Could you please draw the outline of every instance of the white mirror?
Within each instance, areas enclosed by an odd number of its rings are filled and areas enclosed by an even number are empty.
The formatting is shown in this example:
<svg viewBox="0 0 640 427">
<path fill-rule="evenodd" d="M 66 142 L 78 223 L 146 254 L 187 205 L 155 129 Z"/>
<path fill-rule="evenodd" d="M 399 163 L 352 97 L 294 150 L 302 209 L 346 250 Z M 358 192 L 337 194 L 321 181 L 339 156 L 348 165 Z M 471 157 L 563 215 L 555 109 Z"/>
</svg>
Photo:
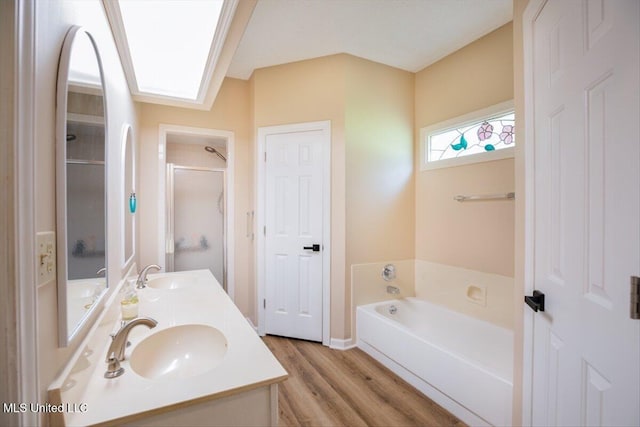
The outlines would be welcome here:
<svg viewBox="0 0 640 427">
<path fill-rule="evenodd" d="M 102 67 L 96 44 L 90 34 L 81 27 L 73 26 L 65 37 L 59 62 L 57 90 L 56 143 L 56 184 L 58 313 L 59 319 L 59 346 L 67 346 L 89 320 L 95 315 L 108 286 L 107 269 L 106 161 L 107 157 L 106 108 Z"/>
<path fill-rule="evenodd" d="M 122 252 L 123 256 L 122 263 L 122 268 L 127 268 L 135 255 L 135 213 L 137 210 L 137 198 L 135 190 L 135 149 L 133 141 L 131 125 L 126 124 L 123 128 L 122 153 L 122 164 L 124 168 L 124 175 L 121 199 L 123 203 L 122 216 Z"/>
</svg>

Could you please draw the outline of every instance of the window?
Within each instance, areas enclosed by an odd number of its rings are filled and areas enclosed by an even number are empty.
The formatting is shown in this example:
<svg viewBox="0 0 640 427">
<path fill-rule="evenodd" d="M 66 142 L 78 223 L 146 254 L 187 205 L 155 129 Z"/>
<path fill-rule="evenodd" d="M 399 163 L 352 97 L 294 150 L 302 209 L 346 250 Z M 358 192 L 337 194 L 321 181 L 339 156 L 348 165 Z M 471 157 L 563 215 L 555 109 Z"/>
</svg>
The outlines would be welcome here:
<svg viewBox="0 0 640 427">
<path fill-rule="evenodd" d="M 103 0 L 130 87 L 135 99 L 143 101 L 168 101 L 182 101 L 193 104 L 202 104 L 210 83 L 210 75 L 217 63 L 238 0 L 184 0 L 178 1 L 156 0 Z"/>
<path fill-rule="evenodd" d="M 508 101 L 421 129 L 420 135 L 421 147 L 421 169 L 424 170 L 447 167 L 506 158 L 514 156 L 515 136 L 515 116 L 512 101 Z"/>
</svg>

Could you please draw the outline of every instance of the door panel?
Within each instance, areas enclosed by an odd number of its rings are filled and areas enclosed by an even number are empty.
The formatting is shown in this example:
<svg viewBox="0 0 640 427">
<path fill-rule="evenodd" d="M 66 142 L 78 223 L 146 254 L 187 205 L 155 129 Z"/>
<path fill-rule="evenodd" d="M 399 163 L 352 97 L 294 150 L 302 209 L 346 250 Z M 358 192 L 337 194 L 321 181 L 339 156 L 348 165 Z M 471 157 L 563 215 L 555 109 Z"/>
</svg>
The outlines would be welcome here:
<svg viewBox="0 0 640 427">
<path fill-rule="evenodd" d="M 266 139 L 266 214 L 265 259 L 266 333 L 318 341 L 322 341 L 322 253 L 303 248 L 322 243 L 323 227 L 323 181 L 322 170 L 323 162 L 322 131 L 311 131 L 268 135 Z"/>
<path fill-rule="evenodd" d="M 534 287 L 546 294 L 545 311 L 534 316 L 532 415 L 533 425 L 640 425 L 640 322 L 629 318 L 629 277 L 640 272 L 640 147 L 638 118 L 640 114 L 640 1 L 565 0 L 547 2 L 533 24 L 534 172 L 535 197 L 534 240 Z"/>
</svg>

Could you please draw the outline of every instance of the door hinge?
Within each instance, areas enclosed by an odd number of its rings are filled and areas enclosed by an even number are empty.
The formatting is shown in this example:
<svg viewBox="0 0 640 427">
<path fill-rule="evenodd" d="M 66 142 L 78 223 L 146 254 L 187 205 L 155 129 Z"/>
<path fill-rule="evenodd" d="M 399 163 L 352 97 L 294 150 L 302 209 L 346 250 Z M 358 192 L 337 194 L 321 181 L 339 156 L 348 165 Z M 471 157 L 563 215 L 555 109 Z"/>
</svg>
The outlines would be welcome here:
<svg viewBox="0 0 640 427">
<path fill-rule="evenodd" d="M 267 160 L 267 153 L 265 150 L 264 155 L 264 162 L 268 161 Z"/>
<path fill-rule="evenodd" d="M 640 277 L 635 276 L 631 276 L 630 285 L 631 283 L 630 300 L 630 319 L 640 319 Z"/>
<path fill-rule="evenodd" d="M 266 309 L 266 299 L 263 299 L 263 308 Z"/>
<path fill-rule="evenodd" d="M 266 226 L 264 226 L 263 229 L 263 235 L 266 236 Z"/>
</svg>

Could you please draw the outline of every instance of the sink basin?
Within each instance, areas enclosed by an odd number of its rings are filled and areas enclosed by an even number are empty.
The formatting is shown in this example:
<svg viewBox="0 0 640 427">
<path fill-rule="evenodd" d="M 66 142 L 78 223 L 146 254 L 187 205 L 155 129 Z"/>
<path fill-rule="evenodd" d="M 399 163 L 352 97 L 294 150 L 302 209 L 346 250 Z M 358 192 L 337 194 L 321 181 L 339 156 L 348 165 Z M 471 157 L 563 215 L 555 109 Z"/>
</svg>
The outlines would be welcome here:
<svg viewBox="0 0 640 427">
<path fill-rule="evenodd" d="M 193 277 L 189 276 L 165 276 L 163 277 L 151 278 L 147 281 L 146 285 L 152 288 L 159 289 L 166 289 L 170 290 L 183 288 L 192 285 L 197 279 Z"/>
<path fill-rule="evenodd" d="M 88 298 L 96 296 L 100 294 L 104 288 L 104 278 L 102 281 L 98 280 L 72 280 L 67 282 L 67 298 L 72 299 L 79 299 Z"/>
<path fill-rule="evenodd" d="M 222 362 L 227 350 L 227 340 L 223 333 L 212 326 L 191 324 L 172 327 L 158 332 L 141 341 L 133 350 L 130 360 L 131 367 L 138 375 L 151 379 L 177 379 L 194 377 L 209 371 Z"/>
</svg>

